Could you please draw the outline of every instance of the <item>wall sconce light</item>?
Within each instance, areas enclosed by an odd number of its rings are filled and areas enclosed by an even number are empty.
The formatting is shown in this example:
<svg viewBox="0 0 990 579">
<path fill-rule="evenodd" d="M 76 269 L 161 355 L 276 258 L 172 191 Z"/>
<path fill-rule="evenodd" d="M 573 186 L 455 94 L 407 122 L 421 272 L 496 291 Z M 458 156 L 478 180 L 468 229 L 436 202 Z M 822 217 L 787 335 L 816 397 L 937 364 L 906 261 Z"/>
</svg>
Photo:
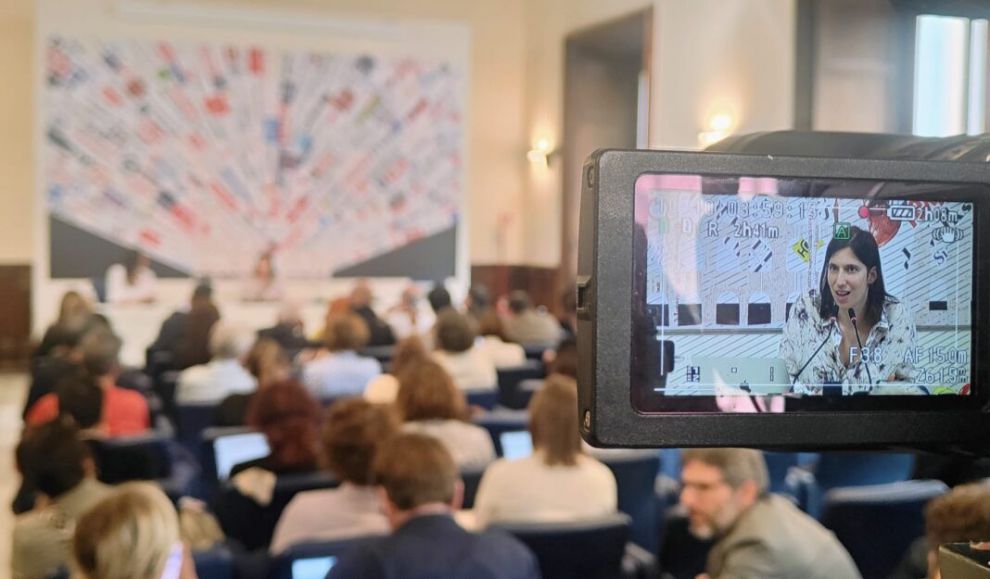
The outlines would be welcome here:
<svg viewBox="0 0 990 579">
<path fill-rule="evenodd" d="M 703 148 L 722 140 L 730 135 L 735 122 L 732 115 L 727 112 L 718 112 L 711 115 L 708 119 L 705 130 L 698 133 L 698 140 L 699 146 Z"/>
<path fill-rule="evenodd" d="M 527 158 L 531 164 L 541 166 L 545 168 L 549 167 L 552 158 L 559 154 L 559 150 L 555 149 L 548 138 L 542 137 L 535 142 L 533 146 L 526 154 Z"/>
</svg>

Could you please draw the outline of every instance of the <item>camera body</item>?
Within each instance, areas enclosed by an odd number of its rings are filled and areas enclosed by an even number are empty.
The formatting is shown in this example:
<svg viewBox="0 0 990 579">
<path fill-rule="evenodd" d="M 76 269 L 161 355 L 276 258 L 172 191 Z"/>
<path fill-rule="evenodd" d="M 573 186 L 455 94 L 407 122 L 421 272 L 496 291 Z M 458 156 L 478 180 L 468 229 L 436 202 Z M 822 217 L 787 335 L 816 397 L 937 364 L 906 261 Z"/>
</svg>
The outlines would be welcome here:
<svg viewBox="0 0 990 579">
<path fill-rule="evenodd" d="M 596 446 L 649 447 L 735 446 L 802 449 L 883 448 L 981 449 L 986 444 L 990 339 L 975 329 L 990 327 L 990 306 L 978 300 L 990 290 L 990 176 L 987 164 L 889 160 L 862 160 L 711 153 L 603 150 L 591 155 L 583 169 L 577 289 L 581 436 Z M 881 259 L 857 282 L 838 272 L 842 248 L 852 242 L 846 236 L 872 239 Z M 876 289 L 876 278 L 886 282 L 886 299 L 858 313 L 862 322 L 848 323 L 849 300 Z"/>
</svg>

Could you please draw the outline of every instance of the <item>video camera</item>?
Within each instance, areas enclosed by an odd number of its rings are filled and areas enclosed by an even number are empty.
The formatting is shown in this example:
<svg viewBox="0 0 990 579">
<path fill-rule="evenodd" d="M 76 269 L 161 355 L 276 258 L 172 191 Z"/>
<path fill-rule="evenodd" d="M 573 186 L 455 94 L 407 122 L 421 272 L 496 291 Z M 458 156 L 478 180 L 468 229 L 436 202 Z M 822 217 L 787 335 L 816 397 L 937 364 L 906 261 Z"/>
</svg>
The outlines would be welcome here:
<svg viewBox="0 0 990 579">
<path fill-rule="evenodd" d="M 974 330 L 990 327 L 990 304 L 980 302 L 990 291 L 990 173 L 986 163 L 916 161 L 902 146 L 893 159 L 849 159 L 710 152 L 598 151 L 587 160 L 583 172 L 577 290 L 578 300 L 579 402 L 582 436 L 597 446 L 652 447 L 728 446 L 816 449 L 907 447 L 938 450 L 986 448 L 990 335 Z M 887 150 L 895 136 L 860 137 Z"/>
</svg>

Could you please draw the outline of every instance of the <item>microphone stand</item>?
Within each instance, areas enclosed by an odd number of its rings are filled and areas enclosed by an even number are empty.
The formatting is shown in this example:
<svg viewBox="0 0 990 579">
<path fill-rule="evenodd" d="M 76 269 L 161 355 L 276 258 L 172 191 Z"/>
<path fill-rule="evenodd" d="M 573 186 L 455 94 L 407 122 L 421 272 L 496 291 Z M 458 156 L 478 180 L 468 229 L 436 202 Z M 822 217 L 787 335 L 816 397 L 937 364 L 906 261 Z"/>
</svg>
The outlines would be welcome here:
<svg viewBox="0 0 990 579">
<path fill-rule="evenodd" d="M 859 351 L 859 356 L 857 362 L 857 366 L 862 363 L 863 355 L 863 348 L 859 332 L 858 330 L 857 319 L 855 312 L 853 308 L 849 308 L 848 311 L 849 318 L 853 325 Z M 871 374 L 867 363 L 865 367 L 871 387 L 872 389 L 873 383 Z"/>
</svg>

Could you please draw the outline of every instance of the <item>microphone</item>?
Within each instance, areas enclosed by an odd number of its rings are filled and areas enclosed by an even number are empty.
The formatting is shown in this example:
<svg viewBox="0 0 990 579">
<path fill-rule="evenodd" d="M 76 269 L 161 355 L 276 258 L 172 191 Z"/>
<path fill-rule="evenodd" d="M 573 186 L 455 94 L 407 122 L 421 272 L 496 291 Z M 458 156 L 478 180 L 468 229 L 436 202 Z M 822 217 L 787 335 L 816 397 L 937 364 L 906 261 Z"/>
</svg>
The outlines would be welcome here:
<svg viewBox="0 0 990 579">
<path fill-rule="evenodd" d="M 855 312 L 853 308 L 849 308 L 848 311 L 849 318 L 853 325 L 859 351 L 859 356 L 857 362 L 857 366 L 862 363 L 863 353 L 863 348 L 859 332 L 858 330 L 857 319 Z M 873 385 L 872 377 L 868 365 L 865 366 L 870 384 Z"/>
<path fill-rule="evenodd" d="M 792 390 L 801 374 L 822 349 L 831 337 L 835 327 L 834 318 L 830 320 L 828 333 L 816 350 L 814 352 L 801 367 L 792 380 Z"/>
</svg>

